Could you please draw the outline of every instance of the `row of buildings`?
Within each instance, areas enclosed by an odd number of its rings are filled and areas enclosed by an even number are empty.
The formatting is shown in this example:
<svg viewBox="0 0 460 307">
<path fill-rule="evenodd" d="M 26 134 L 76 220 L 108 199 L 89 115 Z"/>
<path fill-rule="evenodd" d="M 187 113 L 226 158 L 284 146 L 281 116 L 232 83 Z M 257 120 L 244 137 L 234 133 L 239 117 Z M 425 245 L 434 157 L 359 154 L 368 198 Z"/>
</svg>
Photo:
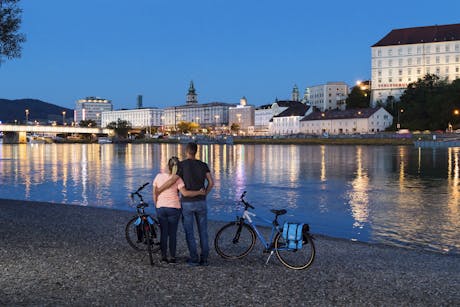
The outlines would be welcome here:
<svg viewBox="0 0 460 307">
<path fill-rule="evenodd" d="M 300 133 L 319 134 L 324 133 L 337 134 L 365 133 L 382 131 L 393 124 L 393 117 L 382 108 L 375 107 L 380 103 L 385 103 L 389 96 L 398 99 L 410 83 L 428 74 L 434 74 L 451 81 L 460 78 L 460 24 L 410 28 L 393 30 L 371 47 L 371 80 L 367 83 L 371 91 L 371 108 L 359 110 L 346 110 L 345 102 L 350 90 L 345 82 L 331 82 L 307 88 L 301 98 L 298 88 L 294 86 L 289 100 L 277 100 L 270 104 L 256 107 L 247 103 L 247 99 L 242 97 L 239 104 L 219 102 L 198 103 L 198 97 L 193 82 L 190 83 L 185 104 L 162 109 L 156 108 L 143 108 L 142 97 L 138 98 L 137 108 L 129 110 L 114 110 L 109 100 L 91 97 L 77 101 L 74 121 L 89 119 L 95 120 L 102 127 L 119 119 L 129 121 L 134 128 L 156 127 L 166 131 L 175 130 L 180 122 L 193 122 L 204 128 L 210 128 L 214 130 L 230 129 L 232 125 L 239 127 L 239 132 L 245 134 L 259 134 L 283 135 Z"/>
</svg>

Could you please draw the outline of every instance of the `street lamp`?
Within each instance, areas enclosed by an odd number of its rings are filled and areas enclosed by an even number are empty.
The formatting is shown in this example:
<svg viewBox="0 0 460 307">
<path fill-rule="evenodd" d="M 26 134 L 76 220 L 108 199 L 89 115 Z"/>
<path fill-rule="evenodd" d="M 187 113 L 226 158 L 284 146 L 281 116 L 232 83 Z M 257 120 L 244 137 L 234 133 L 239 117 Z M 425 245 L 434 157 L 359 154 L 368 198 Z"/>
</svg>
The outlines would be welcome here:
<svg viewBox="0 0 460 307">
<path fill-rule="evenodd" d="M 397 129 L 400 129 L 400 114 L 404 112 L 404 108 L 403 110 L 402 108 L 398 110 L 398 116 L 397 125 Z"/>
<path fill-rule="evenodd" d="M 63 121 L 63 125 L 65 125 L 65 119 L 66 111 L 62 111 Z"/>
<path fill-rule="evenodd" d="M 26 125 L 28 125 L 29 111 L 29 109 L 25 109 L 26 121 Z"/>
</svg>

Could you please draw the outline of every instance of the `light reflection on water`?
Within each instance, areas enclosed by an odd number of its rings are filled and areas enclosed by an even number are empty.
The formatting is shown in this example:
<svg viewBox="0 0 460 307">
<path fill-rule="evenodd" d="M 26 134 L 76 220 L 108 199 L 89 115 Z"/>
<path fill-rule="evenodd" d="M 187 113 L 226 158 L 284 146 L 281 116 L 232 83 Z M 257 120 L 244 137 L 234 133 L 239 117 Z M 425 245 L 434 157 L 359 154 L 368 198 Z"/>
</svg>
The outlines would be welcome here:
<svg viewBox="0 0 460 307">
<path fill-rule="evenodd" d="M 313 232 L 367 242 L 376 242 L 460 254 L 460 148 L 436 149 L 423 149 L 407 146 L 254 145 L 202 145 L 198 157 L 210 165 L 216 181 L 215 189 L 209 198 L 210 218 L 221 220 L 232 220 L 236 213 L 235 202 L 244 189 L 248 191 L 248 199 L 256 208 L 257 215 L 271 219 L 270 208 L 288 208 L 287 219 L 308 222 Z M 160 144 L 117 145 L 111 144 L 41 144 L 13 145 L 1 144 L 0 149 L 0 197 L 115 208 L 130 210 L 128 194 L 142 184 L 151 180 L 172 155 L 184 158 L 184 145 Z M 151 187 L 145 193 L 147 200 L 151 201 Z"/>
</svg>

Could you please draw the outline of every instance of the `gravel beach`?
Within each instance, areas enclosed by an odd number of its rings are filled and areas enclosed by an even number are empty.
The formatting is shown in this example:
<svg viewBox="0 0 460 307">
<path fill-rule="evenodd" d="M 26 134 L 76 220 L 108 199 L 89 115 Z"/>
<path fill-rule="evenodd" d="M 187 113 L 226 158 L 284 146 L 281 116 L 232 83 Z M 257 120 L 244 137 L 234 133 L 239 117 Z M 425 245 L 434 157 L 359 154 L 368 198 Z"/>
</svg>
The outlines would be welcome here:
<svg viewBox="0 0 460 307">
<path fill-rule="evenodd" d="M 215 252 L 211 243 L 210 265 L 206 267 L 190 267 L 185 264 L 187 253 L 182 226 L 179 227 L 178 242 L 179 264 L 160 264 L 158 253 L 154 267 L 150 266 L 146 253 L 135 252 L 124 239 L 124 228 L 133 212 L 78 206 L 9 200 L 2 199 L 0 203 L 0 306 L 60 306 L 64 305 L 81 306 L 95 305 L 110 306 L 339 306 L 347 305 L 360 306 L 460 306 L 460 257 L 379 245 L 366 244 L 316 235 L 316 260 L 308 270 L 294 271 L 286 268 L 273 256 L 266 266 L 267 254 L 263 254 L 259 244 L 245 259 L 232 261 L 222 259 Z M 209 233 L 212 242 L 217 229 L 224 223 L 210 222 Z"/>
</svg>

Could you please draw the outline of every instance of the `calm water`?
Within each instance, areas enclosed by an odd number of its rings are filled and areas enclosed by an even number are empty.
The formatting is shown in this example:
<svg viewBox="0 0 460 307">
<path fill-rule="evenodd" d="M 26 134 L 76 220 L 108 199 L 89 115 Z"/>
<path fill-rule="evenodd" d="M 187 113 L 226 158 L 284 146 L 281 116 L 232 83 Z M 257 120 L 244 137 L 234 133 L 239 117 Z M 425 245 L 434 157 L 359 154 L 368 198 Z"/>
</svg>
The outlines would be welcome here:
<svg viewBox="0 0 460 307">
<path fill-rule="evenodd" d="M 261 217 L 271 218 L 270 208 L 288 208 L 287 219 L 308 222 L 311 226 L 312 232 L 359 241 L 376 242 L 449 253 L 460 254 L 460 148 L 432 149 L 420 149 L 409 146 L 344 146 L 296 145 L 292 146 L 270 145 L 200 145 L 199 157 L 210 165 L 217 184 L 209 199 L 210 217 L 217 220 L 231 220 L 235 218 L 236 201 L 243 190 L 248 190 L 248 199 L 256 208 L 256 214 Z M 183 159 L 184 145 L 158 144 L 117 145 L 113 144 L 32 144 L 14 145 L 0 144 L 0 197 L 132 210 L 129 206 L 129 193 L 145 182 L 150 181 L 172 155 L 176 155 Z M 145 191 L 146 199 L 151 201 L 151 185 Z"/>
</svg>

